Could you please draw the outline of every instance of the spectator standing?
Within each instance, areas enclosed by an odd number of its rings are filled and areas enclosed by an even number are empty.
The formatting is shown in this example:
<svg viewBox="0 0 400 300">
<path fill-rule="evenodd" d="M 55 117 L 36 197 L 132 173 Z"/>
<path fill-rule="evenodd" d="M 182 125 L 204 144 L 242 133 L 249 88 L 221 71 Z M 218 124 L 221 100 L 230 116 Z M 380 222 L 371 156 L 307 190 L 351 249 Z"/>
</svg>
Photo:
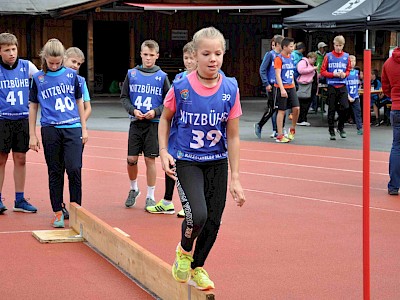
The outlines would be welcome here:
<svg viewBox="0 0 400 300">
<path fill-rule="evenodd" d="M 298 120 L 296 125 L 303 126 L 308 126 L 312 125 L 307 121 L 307 116 L 313 97 L 317 94 L 318 86 L 318 80 L 316 71 L 317 67 L 314 66 L 317 56 L 315 52 L 309 52 L 306 57 L 301 59 L 297 66 L 298 73 L 300 74 L 297 80 L 299 87 L 298 92 L 298 96 L 300 104 L 300 111 Z M 303 89 L 308 92 L 300 93 Z"/>
<path fill-rule="evenodd" d="M 389 173 L 390 179 L 388 185 L 388 191 L 389 195 L 398 195 L 398 191 L 400 186 L 400 48 L 398 47 L 394 49 L 391 57 L 384 63 L 382 73 L 382 87 L 383 93 L 393 100 L 390 115 L 390 119 L 393 129 L 393 139 L 389 162 Z"/>
<path fill-rule="evenodd" d="M 339 35 L 334 38 L 333 42 L 334 46 L 334 50 L 325 56 L 321 69 L 321 75 L 327 78 L 328 89 L 327 93 L 328 111 L 328 123 L 330 138 L 330 140 L 336 140 L 336 137 L 334 129 L 335 117 L 335 112 L 337 111 L 339 116 L 338 123 L 338 131 L 340 134 L 341 138 L 346 138 L 347 134 L 344 130 L 344 124 L 346 120 L 347 112 L 349 105 L 346 83 L 346 78 L 349 75 L 351 67 L 349 58 L 349 54 L 343 51 L 345 40 L 343 36 Z"/>
<path fill-rule="evenodd" d="M 361 110 L 359 94 L 358 92 L 360 84 L 359 75 L 359 71 L 355 69 L 356 62 L 356 58 L 354 55 L 350 55 L 349 57 L 351 64 L 351 69 L 349 75 L 346 79 L 346 84 L 348 92 L 348 99 L 350 103 L 350 106 L 354 114 L 354 118 L 357 128 L 357 134 L 362 136 L 363 132 L 362 125 Z"/>
<path fill-rule="evenodd" d="M 268 98 L 267 106 L 260 121 L 254 124 L 255 134 L 260 140 L 261 136 L 261 132 L 263 127 L 272 116 L 272 125 L 273 131 L 271 137 L 275 138 L 277 134 L 276 115 L 277 111 L 275 107 L 275 91 L 274 84 L 276 80 L 274 65 L 274 61 L 276 57 L 282 51 L 281 44 L 283 38 L 280 34 L 273 37 L 271 44 L 272 50 L 266 53 L 260 67 L 260 76 L 262 81 L 263 87 L 266 91 Z"/>
</svg>

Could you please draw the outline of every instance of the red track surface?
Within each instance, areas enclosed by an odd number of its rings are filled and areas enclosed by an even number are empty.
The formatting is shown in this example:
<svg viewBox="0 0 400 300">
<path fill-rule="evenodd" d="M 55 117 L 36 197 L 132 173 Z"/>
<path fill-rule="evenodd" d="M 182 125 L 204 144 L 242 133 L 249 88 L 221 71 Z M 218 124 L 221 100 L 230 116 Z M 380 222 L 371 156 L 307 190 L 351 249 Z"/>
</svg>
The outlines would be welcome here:
<svg viewBox="0 0 400 300">
<path fill-rule="evenodd" d="M 265 143 L 241 142 L 241 180 L 246 192 L 247 201 L 243 208 L 237 208 L 229 195 L 219 236 L 205 267 L 216 285 L 215 295 L 220 299 L 362 299 L 362 151 L 314 147 Z M 8 161 L 3 196 L 9 209 L 0 219 L 0 241 L 2 264 L 0 276 L 1 299 L 48 299 L 56 297 L 67 299 L 150 299 L 148 295 L 101 257 L 84 244 L 40 244 L 30 235 L 31 230 L 50 229 L 51 208 L 48 198 L 47 171 L 42 150 L 38 153 L 28 152 L 28 161 L 26 194 L 39 209 L 37 214 L 12 213 L 13 186 L 12 177 L 12 161 Z M 127 209 L 123 206 L 130 186 L 126 172 L 127 133 L 90 131 L 89 143 L 84 150 L 83 188 L 83 206 L 106 222 L 127 232 L 133 240 L 169 263 L 173 261 L 175 247 L 179 240 L 181 219 L 165 215 L 151 215 L 143 211 L 146 187 L 144 161 L 140 158 L 139 185 L 142 193 L 135 208 Z M 371 299 L 396 299 L 400 293 L 400 240 L 400 198 L 387 195 L 388 153 L 371 152 Z M 164 190 L 164 177 L 157 159 L 158 177 L 156 193 L 157 199 L 162 198 Z M 181 209 L 176 192 L 174 198 L 176 210 Z M 68 203 L 67 185 L 65 197 Z"/>
</svg>

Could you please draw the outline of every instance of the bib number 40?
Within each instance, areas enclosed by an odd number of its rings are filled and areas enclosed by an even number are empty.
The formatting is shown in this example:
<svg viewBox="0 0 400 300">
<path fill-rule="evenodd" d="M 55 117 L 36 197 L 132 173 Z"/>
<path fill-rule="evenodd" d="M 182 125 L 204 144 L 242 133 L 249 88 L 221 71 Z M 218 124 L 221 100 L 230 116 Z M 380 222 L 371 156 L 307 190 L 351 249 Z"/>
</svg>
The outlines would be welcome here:
<svg viewBox="0 0 400 300">
<path fill-rule="evenodd" d="M 73 110 L 75 106 L 73 102 L 69 97 L 65 97 L 64 99 L 60 98 L 57 98 L 55 104 L 55 110 L 58 111 L 64 112 L 67 110 L 71 111 L 72 110 Z"/>
</svg>

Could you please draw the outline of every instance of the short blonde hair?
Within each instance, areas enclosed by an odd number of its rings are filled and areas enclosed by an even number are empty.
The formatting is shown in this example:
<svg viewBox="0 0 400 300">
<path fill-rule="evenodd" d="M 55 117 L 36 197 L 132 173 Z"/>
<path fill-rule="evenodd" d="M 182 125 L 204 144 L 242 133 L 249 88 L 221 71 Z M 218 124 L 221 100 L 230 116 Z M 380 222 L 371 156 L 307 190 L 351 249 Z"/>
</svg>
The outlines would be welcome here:
<svg viewBox="0 0 400 300">
<path fill-rule="evenodd" d="M 42 66 L 42 69 L 46 74 L 48 70 L 46 60 L 47 57 L 60 57 L 64 58 L 65 54 L 65 49 L 63 45 L 58 39 L 52 38 L 53 39 L 49 39 L 43 47 L 40 53 L 41 62 Z"/>
<path fill-rule="evenodd" d="M 195 33 L 193 37 L 193 42 L 194 50 L 197 51 L 199 43 L 202 39 L 216 39 L 220 40 L 223 50 L 224 53 L 226 49 L 226 42 L 224 37 L 222 33 L 217 29 L 213 27 L 208 27 L 200 30 Z"/>
<path fill-rule="evenodd" d="M 150 49 L 153 49 L 157 52 L 155 53 L 159 53 L 159 46 L 157 42 L 153 40 L 145 40 L 142 44 L 141 46 L 141 50 L 142 52 L 144 48 L 147 47 Z"/>
<path fill-rule="evenodd" d="M 316 52 L 312 52 L 314 51 L 310 52 L 307 54 L 307 58 L 317 58 L 317 56 Z"/>
<path fill-rule="evenodd" d="M 191 41 L 186 44 L 185 45 L 183 48 L 183 53 L 188 53 L 193 54 L 194 52 L 194 50 L 193 41 Z"/>
<path fill-rule="evenodd" d="M 356 60 L 356 56 L 354 55 L 349 55 L 349 60 Z"/>
<path fill-rule="evenodd" d="M 339 35 L 335 37 L 333 41 L 333 43 L 340 44 L 340 45 L 344 45 L 345 43 L 345 38 L 341 35 Z"/>
<path fill-rule="evenodd" d="M 0 36 L 0 46 L 5 45 L 13 45 L 18 46 L 18 41 L 15 35 L 14 35 L 10 33 L 1 33 Z"/>
<path fill-rule="evenodd" d="M 84 54 L 79 48 L 75 47 L 69 47 L 65 52 L 64 57 L 67 59 L 71 57 L 76 57 L 82 59 L 83 61 L 85 60 L 85 56 Z"/>
</svg>

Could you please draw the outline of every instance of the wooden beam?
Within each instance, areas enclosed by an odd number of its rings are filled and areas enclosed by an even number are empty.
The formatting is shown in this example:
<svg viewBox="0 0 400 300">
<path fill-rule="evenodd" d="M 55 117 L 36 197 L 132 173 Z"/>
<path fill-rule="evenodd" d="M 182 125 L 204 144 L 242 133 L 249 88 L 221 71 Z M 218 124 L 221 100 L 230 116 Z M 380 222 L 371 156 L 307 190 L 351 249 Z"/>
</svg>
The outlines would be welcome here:
<svg viewBox="0 0 400 300">
<path fill-rule="evenodd" d="M 122 233 L 109 225 L 82 207 L 74 203 L 70 203 L 70 215 L 69 224 L 74 230 L 82 232 L 82 236 L 88 242 L 109 259 L 133 277 L 144 286 L 161 298 L 167 300 L 185 299 L 198 300 L 214 300 L 215 297 L 212 291 L 201 291 L 191 287 L 189 289 L 187 284 L 181 284 L 174 280 L 171 274 L 171 266 L 127 237 L 125 233 Z"/>
</svg>

